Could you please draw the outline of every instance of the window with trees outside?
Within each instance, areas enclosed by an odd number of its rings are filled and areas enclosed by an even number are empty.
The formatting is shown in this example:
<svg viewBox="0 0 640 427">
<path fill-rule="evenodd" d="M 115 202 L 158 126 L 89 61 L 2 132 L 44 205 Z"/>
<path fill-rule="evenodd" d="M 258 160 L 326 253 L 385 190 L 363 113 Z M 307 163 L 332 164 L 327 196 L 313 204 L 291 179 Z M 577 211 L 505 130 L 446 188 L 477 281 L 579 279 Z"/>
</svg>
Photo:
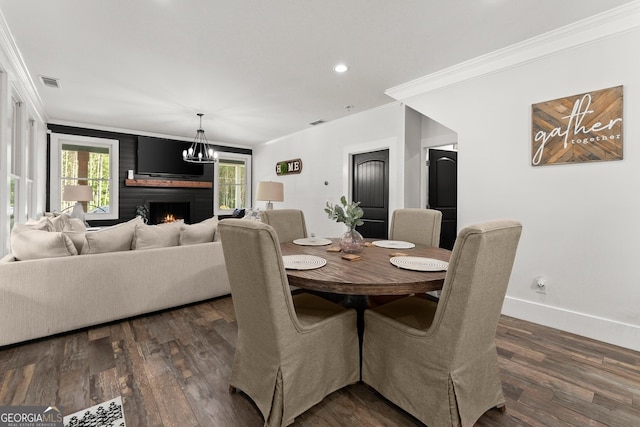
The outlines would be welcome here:
<svg viewBox="0 0 640 427">
<path fill-rule="evenodd" d="M 226 153 L 220 153 L 218 162 L 216 165 L 216 175 L 214 179 L 214 185 L 215 191 L 214 195 L 215 211 L 216 214 L 231 214 L 234 209 L 246 208 L 250 206 L 251 191 L 250 182 L 250 173 L 251 167 L 250 160 L 250 156 L 246 155 Z"/>
<path fill-rule="evenodd" d="M 93 200 L 87 201 L 78 201 L 83 205 L 86 220 L 109 219 L 118 219 L 118 141 L 107 139 L 58 134 L 52 134 L 51 139 L 52 154 L 57 152 L 57 156 L 52 155 L 52 175 L 56 173 L 56 177 L 51 176 L 51 210 L 68 211 L 75 205 L 76 201 L 63 200 L 64 186 L 87 185 L 92 188 Z"/>
</svg>

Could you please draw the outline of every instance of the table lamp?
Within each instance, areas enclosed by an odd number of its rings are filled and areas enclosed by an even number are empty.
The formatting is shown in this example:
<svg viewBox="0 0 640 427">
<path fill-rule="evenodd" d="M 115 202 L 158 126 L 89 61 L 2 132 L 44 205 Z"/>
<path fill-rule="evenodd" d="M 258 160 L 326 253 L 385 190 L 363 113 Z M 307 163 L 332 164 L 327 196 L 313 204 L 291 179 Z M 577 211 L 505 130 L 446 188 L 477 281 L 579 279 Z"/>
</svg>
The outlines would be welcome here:
<svg viewBox="0 0 640 427">
<path fill-rule="evenodd" d="M 265 181 L 260 181 L 257 188 L 256 195 L 256 201 L 267 201 L 266 210 L 272 210 L 273 206 L 272 201 L 282 202 L 284 200 L 283 189 L 283 183 L 279 182 Z"/>
<path fill-rule="evenodd" d="M 63 189 L 63 193 L 62 197 L 63 201 L 76 201 L 70 216 L 82 220 L 86 224 L 83 206 L 81 202 L 93 201 L 93 190 L 91 186 L 87 185 L 65 185 Z"/>
</svg>

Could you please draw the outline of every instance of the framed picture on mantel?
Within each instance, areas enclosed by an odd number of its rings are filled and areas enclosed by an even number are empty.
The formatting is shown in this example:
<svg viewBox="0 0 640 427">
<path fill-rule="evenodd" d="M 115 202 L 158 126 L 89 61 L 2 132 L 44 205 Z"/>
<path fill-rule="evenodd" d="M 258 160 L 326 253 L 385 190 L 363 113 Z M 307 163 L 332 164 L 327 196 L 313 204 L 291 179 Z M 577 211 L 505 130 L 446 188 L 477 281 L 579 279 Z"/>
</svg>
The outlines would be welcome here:
<svg viewBox="0 0 640 427">
<path fill-rule="evenodd" d="M 602 161 L 621 160 L 623 156 L 623 86 L 609 88 L 539 103 L 532 105 L 532 125 L 531 162 L 533 166 Z"/>
</svg>

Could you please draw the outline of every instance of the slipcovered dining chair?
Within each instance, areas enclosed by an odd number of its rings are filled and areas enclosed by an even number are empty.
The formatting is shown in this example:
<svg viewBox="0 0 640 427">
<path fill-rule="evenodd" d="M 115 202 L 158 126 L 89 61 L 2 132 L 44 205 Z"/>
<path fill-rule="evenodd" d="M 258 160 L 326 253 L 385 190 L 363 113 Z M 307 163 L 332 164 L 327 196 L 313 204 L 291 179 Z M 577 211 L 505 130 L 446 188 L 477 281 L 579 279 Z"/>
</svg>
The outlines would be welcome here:
<svg viewBox="0 0 640 427">
<path fill-rule="evenodd" d="M 271 225 L 274 229 L 277 235 L 279 242 L 289 242 L 301 238 L 307 238 L 307 230 L 303 211 L 294 209 L 280 209 L 278 210 L 269 210 L 261 212 L 261 218 L 262 222 Z"/>
<path fill-rule="evenodd" d="M 519 222 L 505 220 L 488 222 L 464 228 L 457 236 L 439 303 L 413 296 L 403 298 L 372 310 L 365 310 L 362 381 L 430 427 L 453 426 L 471 426 L 488 410 L 494 407 L 504 410 L 505 401 L 498 372 L 495 335 L 522 228 Z"/>
<path fill-rule="evenodd" d="M 439 247 L 441 231 L 442 214 L 439 210 L 416 208 L 401 208 L 393 211 L 390 225 L 389 240 L 395 240 L 406 241 L 435 247 Z M 370 301 L 372 306 L 381 305 L 397 299 L 397 296 L 371 296 Z M 440 291 L 427 292 L 419 295 L 420 296 L 435 300 L 439 299 Z"/>
<path fill-rule="evenodd" d="M 327 394 L 359 380 L 359 348 L 356 324 L 356 312 L 310 294 L 291 295 L 276 234 L 271 226 L 255 221 L 225 219 L 220 222 L 219 227 L 238 328 L 238 335 L 230 382 L 230 391 L 241 390 L 253 400 L 264 417 L 265 426 L 286 426 L 293 422 L 294 418 L 322 400 Z"/>
<path fill-rule="evenodd" d="M 442 215 L 440 211 L 431 209 L 411 208 L 395 209 L 392 214 L 389 237 L 390 240 L 399 240 L 431 246 L 438 247 L 440 242 Z"/>
</svg>

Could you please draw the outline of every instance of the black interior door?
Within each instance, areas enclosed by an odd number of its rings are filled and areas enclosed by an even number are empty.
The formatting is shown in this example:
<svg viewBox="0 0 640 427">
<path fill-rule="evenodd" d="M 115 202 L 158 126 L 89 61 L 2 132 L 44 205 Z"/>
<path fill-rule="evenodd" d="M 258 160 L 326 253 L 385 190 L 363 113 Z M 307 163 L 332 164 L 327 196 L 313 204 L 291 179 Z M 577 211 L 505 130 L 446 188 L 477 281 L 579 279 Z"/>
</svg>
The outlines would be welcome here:
<svg viewBox="0 0 640 427">
<path fill-rule="evenodd" d="M 441 211 L 443 215 L 441 231 L 440 247 L 448 249 L 452 249 L 456 238 L 457 230 L 457 152 L 433 149 L 429 149 L 428 186 L 429 191 L 428 202 L 428 208 L 435 209 Z"/>
<path fill-rule="evenodd" d="M 353 201 L 359 201 L 364 213 L 363 219 L 364 224 L 356 229 L 365 237 L 387 239 L 388 233 L 389 177 L 389 150 L 383 150 L 359 154 L 353 156 L 353 186 L 352 191 Z"/>
</svg>

